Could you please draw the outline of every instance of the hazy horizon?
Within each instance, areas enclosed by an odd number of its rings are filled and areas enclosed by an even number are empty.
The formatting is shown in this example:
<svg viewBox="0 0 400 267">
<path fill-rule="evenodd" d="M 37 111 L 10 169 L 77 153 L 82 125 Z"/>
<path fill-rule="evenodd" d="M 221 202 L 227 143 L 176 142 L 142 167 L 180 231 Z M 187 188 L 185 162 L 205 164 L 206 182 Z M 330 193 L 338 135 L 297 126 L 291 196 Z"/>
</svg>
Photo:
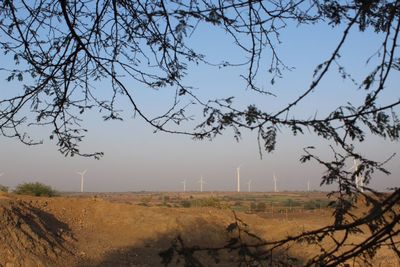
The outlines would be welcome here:
<svg viewBox="0 0 400 267">
<path fill-rule="evenodd" d="M 85 115 L 82 125 L 90 130 L 80 147 L 83 152 L 103 151 L 106 155 L 99 160 L 76 157 L 64 157 L 58 152 L 54 141 L 49 140 L 51 128 L 40 127 L 32 131 L 33 135 L 44 141 L 44 145 L 26 146 L 13 139 L 0 137 L 0 173 L 4 172 L 0 184 L 12 186 L 25 182 L 42 182 L 62 191 L 80 191 L 80 178 L 76 171 L 88 170 L 85 181 L 85 191 L 108 192 L 144 191 L 178 191 L 182 189 L 182 180 L 187 179 L 187 190 L 198 190 L 198 181 L 202 175 L 206 181 L 205 190 L 236 191 L 236 167 L 241 165 L 241 177 L 243 191 L 247 190 L 246 181 L 251 180 L 255 191 L 273 191 L 272 174 L 277 173 L 279 190 L 305 190 L 309 179 L 312 189 L 328 191 L 336 186 L 319 187 L 323 169 L 313 162 L 300 164 L 299 159 L 302 154 L 302 148 L 312 145 L 317 147 L 321 157 L 332 157 L 329 143 L 309 132 L 296 137 L 291 136 L 286 129 L 282 129 L 277 138 L 276 151 L 270 154 L 263 152 L 263 160 L 259 156 L 256 133 L 244 131 L 241 142 L 235 141 L 229 129 L 212 141 L 194 141 L 188 136 L 156 133 L 140 119 L 133 118 L 129 106 L 122 97 L 118 97 L 125 121 L 102 121 L 100 113 L 92 111 Z M 254 103 L 271 112 L 291 100 L 309 85 L 315 67 L 329 57 L 342 33 L 341 27 L 335 28 L 321 23 L 313 26 L 304 26 L 299 30 L 294 24 L 282 32 L 282 45 L 277 48 L 285 62 L 296 69 L 285 72 L 282 79 L 277 79 L 272 87 L 268 74 L 259 77 L 259 84 L 275 93 L 278 97 L 264 98 L 246 88 L 239 75 L 243 68 L 230 68 L 220 69 L 209 66 L 190 66 L 188 75 L 183 82 L 197 87 L 200 98 L 236 96 L 236 105 L 240 107 Z M 320 86 L 318 94 L 313 94 L 295 109 L 296 115 L 305 118 L 326 113 L 332 108 L 350 101 L 357 105 L 361 100 L 359 91 L 349 89 L 352 85 L 350 81 L 341 79 L 338 73 L 327 75 Z M 367 56 L 372 54 L 376 48 L 370 40 L 380 36 L 368 31 L 364 33 L 353 32 L 352 38 L 343 49 L 342 58 L 354 78 L 361 79 L 363 74 L 373 66 L 365 63 Z M 217 61 L 224 55 L 234 60 L 241 56 L 233 49 L 226 48 L 231 41 L 204 28 L 200 28 L 191 38 L 191 43 Z M 131 83 L 144 112 L 151 114 L 161 114 L 168 106 L 175 91 L 168 88 L 154 92 L 139 84 Z M 400 150 L 400 143 L 369 136 L 360 146 L 363 154 L 375 160 L 383 161 Z M 375 174 L 370 186 L 378 190 L 399 186 L 400 164 L 398 155 L 385 166 L 393 175 Z M 0 72 L 0 87 L 4 96 L 22 88 L 22 83 L 17 81 L 7 82 L 4 72 Z M 391 77 L 387 83 L 382 103 L 397 96 L 395 88 L 399 81 L 399 77 Z M 108 86 L 106 82 L 96 84 L 98 91 L 103 92 Z M 202 110 L 192 110 L 193 114 L 199 116 Z M 12 65 L 13 61 L 5 55 L 7 64 Z M 190 128 L 194 123 L 189 121 L 186 127 Z"/>
</svg>

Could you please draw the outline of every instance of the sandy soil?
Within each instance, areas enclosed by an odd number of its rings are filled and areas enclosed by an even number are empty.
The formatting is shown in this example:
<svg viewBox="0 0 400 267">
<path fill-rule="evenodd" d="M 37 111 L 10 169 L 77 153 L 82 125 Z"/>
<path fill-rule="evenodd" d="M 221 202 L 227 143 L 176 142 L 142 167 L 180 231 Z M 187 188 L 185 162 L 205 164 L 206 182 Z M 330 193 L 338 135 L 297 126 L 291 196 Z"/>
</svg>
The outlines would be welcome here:
<svg viewBox="0 0 400 267">
<path fill-rule="evenodd" d="M 232 212 L 226 209 L 204 208 L 147 207 L 135 204 L 109 201 L 99 197 L 62 197 L 50 198 L 19 196 L 7 194 L 0 194 L 0 266 L 112 266 L 162 266 L 158 253 L 168 248 L 175 237 L 179 234 L 187 245 L 196 245 L 209 246 L 224 245 L 230 236 L 225 230 L 227 225 L 234 221 Z M 306 229 L 322 226 L 330 221 L 328 214 L 312 213 L 287 220 L 283 217 L 265 218 L 256 214 L 239 213 L 240 218 L 248 224 L 252 231 L 265 238 L 276 239 Z M 400 266 L 399 261 L 385 256 L 377 259 L 377 266 Z M 294 253 L 305 258 L 316 252 L 306 248 L 298 247 Z M 225 257 L 226 263 L 216 266 L 234 266 L 234 258 Z M 206 267 L 216 265 L 209 259 L 204 259 Z"/>
</svg>

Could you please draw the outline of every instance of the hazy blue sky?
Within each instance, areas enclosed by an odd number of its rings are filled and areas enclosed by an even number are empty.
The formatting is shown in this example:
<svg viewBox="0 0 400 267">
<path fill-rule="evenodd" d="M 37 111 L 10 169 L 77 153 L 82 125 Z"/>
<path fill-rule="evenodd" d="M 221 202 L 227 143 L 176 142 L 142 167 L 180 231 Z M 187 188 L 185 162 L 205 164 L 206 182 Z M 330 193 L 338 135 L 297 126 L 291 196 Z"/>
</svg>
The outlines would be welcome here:
<svg viewBox="0 0 400 267">
<path fill-rule="evenodd" d="M 327 143 L 310 133 L 304 136 L 292 137 L 283 131 L 278 137 L 277 150 L 271 154 L 264 153 L 263 160 L 259 155 L 255 133 L 244 132 L 241 142 L 236 142 L 229 131 L 212 141 L 193 141 L 188 137 L 154 132 L 142 120 L 132 118 L 125 100 L 120 100 L 121 108 L 126 110 L 123 122 L 103 122 L 100 114 L 94 112 L 85 116 L 85 124 L 90 131 L 81 146 L 83 151 L 103 151 L 106 155 L 100 160 L 81 158 L 67 158 L 58 153 L 56 145 L 48 140 L 51 130 L 47 128 L 37 129 L 33 134 L 44 139 L 44 145 L 27 147 L 15 140 L 0 137 L 0 173 L 4 171 L 4 176 L 0 177 L 0 184 L 14 186 L 22 182 L 37 181 L 52 185 L 58 190 L 79 191 L 80 179 L 76 172 L 88 168 L 85 186 L 86 191 L 125 191 L 158 190 L 178 191 L 182 189 L 182 180 L 187 179 L 187 190 L 199 190 L 198 180 L 202 174 L 206 182 L 204 190 L 223 190 L 232 191 L 236 189 L 236 166 L 241 165 L 242 190 L 247 190 L 246 182 L 252 179 L 252 189 L 256 191 L 269 191 L 273 190 L 272 173 L 277 173 L 279 190 L 305 190 L 308 178 L 313 189 L 329 190 L 318 186 L 323 169 L 314 163 L 300 164 L 299 160 L 303 146 L 316 145 L 324 156 L 330 156 Z M 292 72 L 285 72 L 283 79 L 279 79 L 272 88 L 269 82 L 271 78 L 268 74 L 258 76 L 259 84 L 275 93 L 277 97 L 261 98 L 253 92 L 244 89 L 244 83 L 238 76 L 244 69 L 220 69 L 207 66 L 192 66 L 184 82 L 198 88 L 199 95 L 202 99 L 221 97 L 236 96 L 238 107 L 254 103 L 266 111 L 276 110 L 305 90 L 310 83 L 315 66 L 328 58 L 339 40 L 341 31 L 326 25 L 296 27 L 292 26 L 282 32 L 282 44 L 276 48 L 286 64 L 295 68 Z M 298 107 L 295 115 L 305 118 L 318 114 L 324 114 L 337 106 L 350 101 L 356 103 L 362 100 L 362 92 L 356 91 L 349 81 L 342 81 L 334 71 L 335 75 L 328 75 L 318 90 Z M 350 73 L 359 81 L 373 65 L 366 65 L 365 60 L 377 50 L 382 36 L 370 32 L 362 33 L 353 32 L 347 45 L 342 53 L 342 61 Z M 243 55 L 231 46 L 232 42 L 223 32 L 200 26 L 189 42 L 218 63 L 221 59 L 243 59 Z M 171 102 L 172 91 L 152 91 L 133 83 L 133 89 L 144 111 L 153 114 L 160 114 Z M 362 151 L 373 159 L 383 160 L 400 149 L 400 144 L 371 137 L 362 144 Z M 386 166 L 393 173 L 390 177 L 378 173 L 371 185 L 378 189 L 399 185 L 400 165 L 399 155 Z M 381 103 L 400 96 L 394 87 L 400 80 L 397 73 L 392 72 L 385 95 L 380 99 Z M 0 98 L 19 88 L 22 84 L 5 82 L 4 74 L 0 75 Z M 107 90 L 107 84 L 98 84 L 98 91 Z M 270 63 L 266 53 L 264 64 Z M 266 73 L 266 66 L 260 71 Z"/>
</svg>

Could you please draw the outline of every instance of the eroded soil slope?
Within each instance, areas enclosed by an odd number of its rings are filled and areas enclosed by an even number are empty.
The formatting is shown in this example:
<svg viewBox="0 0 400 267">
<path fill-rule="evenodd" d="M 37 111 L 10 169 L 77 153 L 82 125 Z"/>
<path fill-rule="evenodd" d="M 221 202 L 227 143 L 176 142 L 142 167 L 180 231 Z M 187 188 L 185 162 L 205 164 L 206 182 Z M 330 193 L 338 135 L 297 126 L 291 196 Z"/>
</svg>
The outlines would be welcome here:
<svg viewBox="0 0 400 267">
<path fill-rule="evenodd" d="M 53 216 L 31 205 L 27 202 L 5 197 L 0 197 L 0 265 L 9 266 L 36 266 L 53 265 L 59 262 L 59 258 L 70 258 L 74 253 L 71 242 L 73 238 L 68 225 L 57 219 Z"/>
<path fill-rule="evenodd" d="M 183 238 L 188 245 L 193 244 L 209 245 L 224 244 L 228 237 L 225 228 L 232 220 L 232 215 L 229 211 L 223 210 L 202 208 L 196 209 L 175 209 L 164 207 L 144 207 L 136 205 L 112 203 L 98 198 L 48 198 L 24 197 L 2 194 L 0 198 L 0 266 L 161 266 L 161 260 L 158 253 L 170 246 L 172 240 L 179 235 Z"/>
<path fill-rule="evenodd" d="M 159 252 L 167 249 L 171 245 L 171 241 L 179 235 L 186 245 L 214 246 L 223 246 L 232 236 L 226 231 L 226 227 L 235 220 L 232 212 L 226 209 L 210 208 L 178 208 L 157 206 L 149 207 L 123 202 L 110 202 L 98 197 L 58 197 L 54 198 L 24 197 L 0 193 L 0 266 L 72 266 L 76 267 L 113 266 L 162 266 Z M 238 213 L 239 217 L 248 224 L 252 232 L 265 239 L 273 240 L 306 230 L 314 229 L 330 223 L 329 211 L 324 213 L 319 212 L 291 218 L 280 217 L 274 218 L 263 218 L 255 214 Z M 384 252 L 373 262 L 373 266 L 400 266 L 398 258 Z M 299 259 L 306 259 L 318 252 L 317 248 L 306 247 L 299 244 L 290 251 Z M 222 256 L 225 263 L 216 266 L 235 266 L 235 257 L 229 253 Z M 205 256 L 202 260 L 205 266 L 215 266 L 213 259 Z M 175 260 L 171 266 L 183 266 L 183 262 L 177 263 Z M 301 260 L 297 265 L 302 266 Z"/>
</svg>

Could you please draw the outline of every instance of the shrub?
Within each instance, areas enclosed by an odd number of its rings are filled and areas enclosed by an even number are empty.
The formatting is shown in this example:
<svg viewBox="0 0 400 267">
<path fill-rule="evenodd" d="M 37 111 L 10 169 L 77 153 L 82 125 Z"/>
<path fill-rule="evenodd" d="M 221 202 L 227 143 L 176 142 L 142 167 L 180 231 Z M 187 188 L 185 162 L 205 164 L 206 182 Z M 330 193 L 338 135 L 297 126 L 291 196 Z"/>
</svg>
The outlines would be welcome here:
<svg viewBox="0 0 400 267">
<path fill-rule="evenodd" d="M 197 207 L 209 207 L 220 208 L 222 207 L 220 202 L 219 199 L 212 197 L 209 198 L 199 199 L 192 200 L 192 201 L 191 205 Z"/>
<path fill-rule="evenodd" d="M 256 202 L 251 202 L 250 205 L 250 210 L 252 211 L 256 211 L 257 210 L 257 206 Z"/>
<path fill-rule="evenodd" d="M 58 195 L 58 193 L 53 189 L 49 186 L 38 182 L 34 183 L 27 183 L 19 184 L 15 190 L 14 189 L 14 193 L 19 194 L 37 196 L 46 196 L 50 197 Z"/>
<path fill-rule="evenodd" d="M 257 211 L 264 212 L 265 212 L 266 208 L 266 204 L 263 202 L 261 202 L 257 204 Z"/>
<path fill-rule="evenodd" d="M 330 207 L 328 206 L 332 203 L 331 202 L 330 200 L 322 199 L 318 199 L 317 202 L 319 206 L 319 207 L 323 208 Z"/>
<path fill-rule="evenodd" d="M 8 187 L 1 185 L 0 186 L 0 192 L 8 192 Z"/>
<path fill-rule="evenodd" d="M 304 205 L 304 209 L 308 210 L 312 210 L 317 208 L 315 201 L 311 201 L 313 200 L 306 202 Z"/>
<path fill-rule="evenodd" d="M 313 209 L 324 208 L 328 207 L 331 202 L 331 201 L 323 199 L 317 199 L 315 200 L 311 200 L 305 203 L 304 208 L 307 209 Z"/>
<path fill-rule="evenodd" d="M 139 203 L 140 205 L 145 206 L 150 206 L 150 202 L 152 201 L 153 196 L 151 195 L 147 196 L 144 196 L 140 199 L 141 203 Z"/>
<path fill-rule="evenodd" d="M 291 207 L 300 206 L 303 204 L 299 201 L 291 199 L 288 199 L 283 202 L 283 206 L 287 207 Z"/>
<path fill-rule="evenodd" d="M 232 205 L 234 206 L 230 206 L 230 209 L 237 212 L 244 212 L 248 211 L 248 206 L 242 205 Z"/>
<path fill-rule="evenodd" d="M 169 196 L 162 196 L 162 205 L 164 206 L 171 207 L 170 203 L 169 205 L 168 202 L 170 200 Z"/>
<path fill-rule="evenodd" d="M 191 207 L 191 201 L 187 200 L 182 200 L 181 203 L 182 207 L 188 208 Z"/>
<path fill-rule="evenodd" d="M 255 203 L 257 202 L 251 202 L 250 205 L 250 211 L 255 212 L 265 212 L 266 208 L 266 204 L 263 202 Z"/>
<path fill-rule="evenodd" d="M 234 206 L 241 206 L 242 204 L 242 202 L 240 201 L 235 201 L 234 204 Z"/>
</svg>

